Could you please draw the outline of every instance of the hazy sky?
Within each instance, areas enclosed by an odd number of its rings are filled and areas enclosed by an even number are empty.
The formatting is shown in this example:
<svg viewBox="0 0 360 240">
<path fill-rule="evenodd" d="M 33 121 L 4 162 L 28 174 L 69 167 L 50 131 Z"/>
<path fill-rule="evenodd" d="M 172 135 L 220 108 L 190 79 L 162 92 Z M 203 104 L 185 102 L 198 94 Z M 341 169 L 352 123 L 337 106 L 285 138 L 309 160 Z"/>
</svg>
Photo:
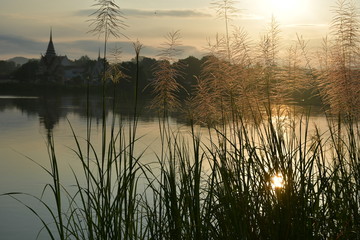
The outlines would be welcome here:
<svg viewBox="0 0 360 240">
<path fill-rule="evenodd" d="M 66 55 L 72 60 L 84 55 L 95 58 L 103 45 L 101 39 L 88 33 L 90 14 L 96 10 L 92 5 L 97 2 L 93 0 L 1 0 L 0 17 L 0 59 L 2 60 L 17 56 L 21 56 L 37 58 L 46 51 L 51 26 L 53 30 L 53 37 L 56 53 L 60 55 Z M 138 40 L 145 46 L 141 55 L 152 57 L 156 55 L 165 35 L 171 31 L 180 30 L 184 52 L 183 57 L 191 55 L 201 57 L 207 44 L 208 39 L 214 39 L 217 33 L 222 35 L 224 31 L 224 24 L 222 20 L 217 18 L 211 4 L 212 0 L 116 0 L 126 17 L 126 23 L 129 27 L 122 32 L 130 38 L 110 39 L 114 43 L 109 46 L 121 47 L 125 61 L 134 55 L 131 42 Z M 273 14 L 280 24 L 282 40 L 284 44 L 295 39 L 297 33 L 310 41 L 310 46 L 326 35 L 328 31 L 328 25 L 332 18 L 331 7 L 335 5 L 335 0 L 239 0 L 236 5 L 240 10 L 238 16 L 234 18 L 231 24 L 245 29 L 255 44 L 265 30 Z"/>
</svg>

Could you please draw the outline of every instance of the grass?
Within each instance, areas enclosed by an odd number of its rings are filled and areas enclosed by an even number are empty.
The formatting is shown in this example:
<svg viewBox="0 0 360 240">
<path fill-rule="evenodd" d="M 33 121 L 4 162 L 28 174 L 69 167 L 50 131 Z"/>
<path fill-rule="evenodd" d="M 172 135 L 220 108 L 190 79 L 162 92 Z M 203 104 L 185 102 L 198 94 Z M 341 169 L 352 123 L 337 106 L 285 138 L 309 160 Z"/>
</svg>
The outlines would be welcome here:
<svg viewBox="0 0 360 240">
<path fill-rule="evenodd" d="M 74 151 L 82 165 L 82 175 L 78 172 L 74 173 L 74 189 L 67 189 L 61 185 L 61 174 L 58 170 L 54 139 L 49 134 L 48 145 L 51 168 L 47 171 L 54 180 L 43 189 L 51 192 L 55 204 L 38 199 L 48 210 L 53 219 L 54 229 L 32 207 L 28 206 L 43 222 L 50 239 L 358 239 L 360 231 L 360 199 L 359 130 L 357 122 L 342 120 L 342 132 L 338 131 L 338 119 L 329 118 L 329 124 L 325 132 L 315 128 L 314 132 L 310 132 L 310 119 L 308 114 L 283 118 L 266 118 L 257 124 L 237 116 L 237 122 L 231 121 L 225 126 L 209 128 L 209 135 L 201 136 L 197 130 L 198 126 L 190 124 L 188 136 L 165 124 L 163 131 L 162 152 L 157 155 L 156 163 L 145 165 L 140 161 L 145 150 L 134 151 L 138 139 L 132 134 L 133 128 L 123 126 L 121 121 L 112 121 L 108 130 L 105 155 L 97 154 L 104 148 L 97 146 L 93 146 L 90 139 L 80 137 L 73 131 L 75 146 Z M 274 187 L 271 180 L 275 175 L 283 177 L 283 185 Z M 7 195 L 17 198 L 18 193 L 10 193 Z"/>
</svg>

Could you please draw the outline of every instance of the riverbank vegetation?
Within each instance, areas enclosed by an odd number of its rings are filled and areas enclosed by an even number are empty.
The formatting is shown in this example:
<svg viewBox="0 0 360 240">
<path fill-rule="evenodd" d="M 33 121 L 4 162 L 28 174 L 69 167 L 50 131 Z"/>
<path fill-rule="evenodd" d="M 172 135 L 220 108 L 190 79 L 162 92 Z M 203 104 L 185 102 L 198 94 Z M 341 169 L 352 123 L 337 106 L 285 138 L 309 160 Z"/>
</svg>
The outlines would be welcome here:
<svg viewBox="0 0 360 240">
<path fill-rule="evenodd" d="M 141 94 L 139 82 L 143 76 L 139 75 L 141 43 L 134 44 L 136 52 L 135 75 L 129 78 L 133 83 L 134 111 L 130 122 L 114 115 L 110 120 L 105 112 L 107 105 L 103 100 L 102 111 L 101 146 L 93 145 L 90 110 L 87 117 L 87 133 L 80 133 L 72 128 L 74 143 L 72 150 L 82 165 L 82 172 L 74 172 L 74 186 L 61 186 L 61 174 L 57 166 L 56 144 L 50 131 L 48 138 L 48 146 L 51 168 L 46 170 L 54 181 L 46 186 L 44 191 L 51 191 L 56 206 L 40 200 L 48 209 L 53 221 L 49 223 L 44 221 L 44 229 L 52 239 L 261 239 L 360 239 L 360 129 L 358 124 L 359 92 L 359 15 L 353 1 L 341 0 L 337 2 L 329 37 L 325 39 L 319 63 L 314 66 L 306 45 L 306 41 L 301 38 L 281 56 L 280 27 L 274 18 L 270 23 L 268 31 L 257 44 L 252 43 L 243 29 L 239 28 L 230 29 L 231 14 L 235 11 L 233 1 L 223 0 L 215 4 L 220 17 L 224 19 L 226 35 L 217 37 L 215 42 L 209 44 L 209 53 L 202 65 L 200 73 L 195 77 L 196 83 L 191 93 L 175 79 L 182 79 L 184 65 L 174 60 L 180 41 L 180 32 L 169 33 L 154 69 L 154 81 L 148 86 L 155 98 L 151 106 L 158 111 L 160 147 L 151 163 L 143 163 L 142 158 L 148 149 L 140 149 L 136 130 L 140 111 L 136 100 Z M 292 107 L 284 107 L 284 103 L 293 103 L 305 93 L 321 98 L 328 121 L 328 128 L 310 131 L 309 110 L 295 112 Z M 103 88 L 117 89 L 124 79 L 116 63 L 108 66 L 103 78 L 114 82 L 102 81 Z M 186 117 L 190 131 L 184 134 L 170 127 L 170 111 L 180 108 Z M 118 7 L 113 1 L 103 1 L 101 11 Z M 122 107 L 114 90 L 113 108 Z M 105 30 L 99 32 L 107 37 L 112 35 Z M 6 195 L 17 198 L 17 192 Z M 42 220 L 32 207 L 27 206 Z M 206 135 L 198 129 L 205 129 Z"/>
</svg>

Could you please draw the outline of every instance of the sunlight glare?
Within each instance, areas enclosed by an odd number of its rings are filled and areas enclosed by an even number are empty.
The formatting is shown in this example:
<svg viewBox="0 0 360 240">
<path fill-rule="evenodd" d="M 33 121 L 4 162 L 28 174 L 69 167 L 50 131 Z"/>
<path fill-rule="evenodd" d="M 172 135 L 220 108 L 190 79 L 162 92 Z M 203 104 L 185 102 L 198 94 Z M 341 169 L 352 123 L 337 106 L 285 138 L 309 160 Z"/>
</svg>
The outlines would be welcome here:
<svg viewBox="0 0 360 240">
<path fill-rule="evenodd" d="M 282 175 L 281 174 L 278 174 L 274 175 L 271 179 L 271 184 L 274 189 L 276 189 L 283 188 L 284 186 L 284 180 Z"/>
<path fill-rule="evenodd" d="M 303 18 L 308 14 L 308 10 L 307 10 L 309 6 L 310 0 L 264 0 L 260 1 L 260 2 L 264 3 L 260 6 L 265 11 L 269 12 L 270 11 L 272 15 L 274 15 L 278 20 L 285 21 L 297 19 L 300 17 Z"/>
<path fill-rule="evenodd" d="M 270 0 L 273 8 L 274 9 L 286 11 L 289 10 L 293 10 L 298 7 L 299 3 L 299 0 Z"/>
</svg>

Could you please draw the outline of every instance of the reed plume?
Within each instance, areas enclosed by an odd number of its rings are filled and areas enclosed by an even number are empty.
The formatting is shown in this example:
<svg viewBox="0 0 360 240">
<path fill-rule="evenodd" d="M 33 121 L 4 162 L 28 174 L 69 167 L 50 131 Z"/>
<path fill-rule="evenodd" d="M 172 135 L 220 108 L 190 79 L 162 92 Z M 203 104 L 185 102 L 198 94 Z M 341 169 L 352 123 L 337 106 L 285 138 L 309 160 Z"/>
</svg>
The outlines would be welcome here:
<svg viewBox="0 0 360 240">
<path fill-rule="evenodd" d="M 154 74 L 155 78 L 150 85 L 153 89 L 154 96 L 151 107 L 158 110 L 158 112 L 167 115 L 169 111 L 176 109 L 180 106 L 180 102 L 177 93 L 181 90 L 181 86 L 178 82 L 177 79 L 181 77 L 181 71 L 173 66 L 173 64 L 181 50 L 179 49 L 181 36 L 179 31 L 174 31 L 168 33 L 165 37 L 165 42 L 162 43 L 162 47 L 161 51 L 159 55 L 159 60 L 156 65 L 154 69 Z"/>
<path fill-rule="evenodd" d="M 229 25 L 233 18 L 235 17 L 239 10 L 235 7 L 236 2 L 238 1 L 230 0 L 218 0 L 211 3 L 215 9 L 216 11 L 217 17 L 218 17 L 224 20 L 225 26 L 225 41 L 227 60 L 229 61 L 231 60 L 230 39 L 230 34 Z"/>
<path fill-rule="evenodd" d="M 360 64 L 359 59 L 360 21 L 358 10 L 355 1 L 347 0 L 339 0 L 333 10 L 334 15 L 331 25 L 330 39 L 324 38 L 322 55 L 324 56 L 321 61 L 320 84 L 320 91 L 323 97 L 325 103 L 329 105 L 333 113 L 351 116 L 357 116 L 359 113 L 360 99 L 358 96 L 360 90 L 359 71 Z"/>
</svg>

